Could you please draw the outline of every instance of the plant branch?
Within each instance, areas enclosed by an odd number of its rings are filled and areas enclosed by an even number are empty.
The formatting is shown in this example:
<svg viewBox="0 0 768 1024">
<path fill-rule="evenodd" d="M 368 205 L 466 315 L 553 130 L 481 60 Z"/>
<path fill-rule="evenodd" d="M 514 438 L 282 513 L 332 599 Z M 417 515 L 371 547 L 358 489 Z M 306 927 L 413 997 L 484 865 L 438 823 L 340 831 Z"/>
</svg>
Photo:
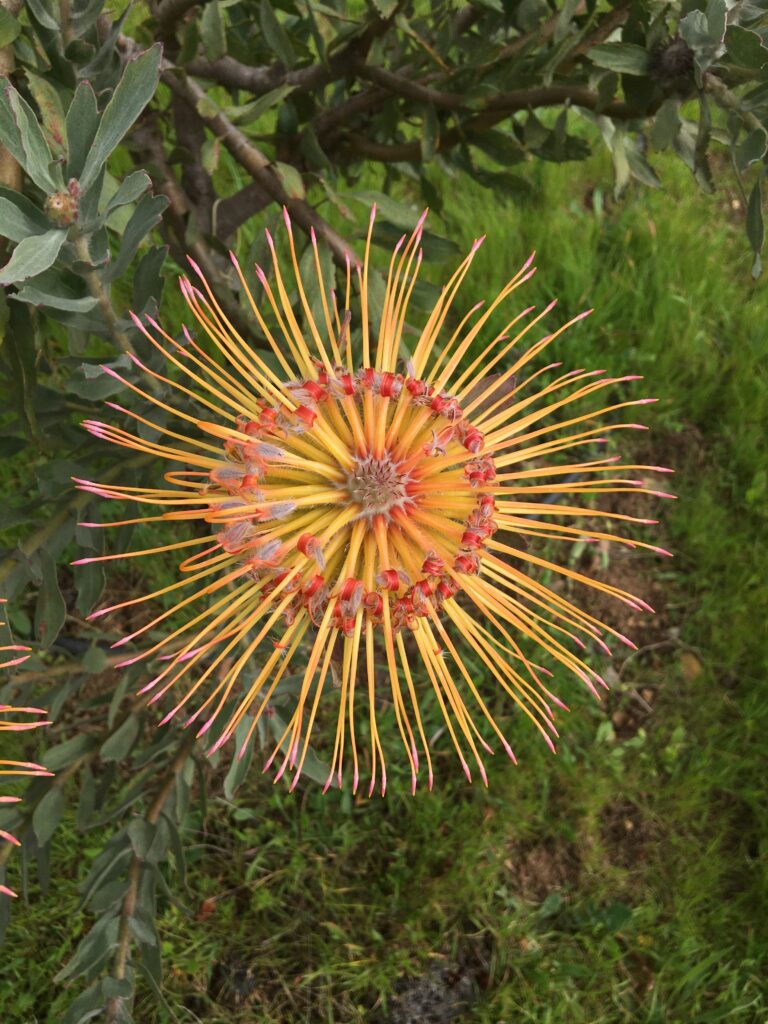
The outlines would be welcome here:
<svg viewBox="0 0 768 1024">
<path fill-rule="evenodd" d="M 758 130 L 764 131 L 764 125 L 752 112 L 744 109 L 738 96 L 731 91 L 721 78 L 713 74 L 707 74 L 704 81 L 704 91 L 711 95 L 721 107 L 735 113 L 750 132 Z"/>
<path fill-rule="evenodd" d="M 80 272 L 92 297 L 97 301 L 99 308 L 108 324 L 114 341 L 123 352 L 132 355 L 136 355 L 134 347 L 124 330 L 119 325 L 119 319 L 99 274 L 92 266 L 90 252 L 87 238 L 77 227 L 73 225 L 70 234 L 78 259 L 89 268 Z"/>
<path fill-rule="evenodd" d="M 20 192 L 22 184 L 22 178 L 21 167 L 6 147 L 0 145 L 0 184 Z M 16 68 L 14 44 L 12 43 L 0 49 L 0 76 L 9 76 Z M 22 5 L 22 0 L 0 0 L 0 6 L 9 14 L 14 17 L 19 13 Z"/>
<path fill-rule="evenodd" d="M 598 94 L 584 87 L 568 85 L 551 85 L 528 90 L 517 90 L 499 94 L 489 99 L 481 112 L 458 127 L 449 130 L 442 135 L 437 146 L 437 152 L 446 151 L 462 141 L 471 140 L 471 136 L 488 130 L 514 113 L 522 110 L 561 105 L 566 102 L 592 110 L 600 107 L 601 99 Z M 419 140 L 392 144 L 382 144 L 355 133 L 348 133 L 347 138 L 355 151 L 366 157 L 383 162 L 400 162 L 417 161 L 421 159 L 421 144 Z M 616 119 L 628 119 L 643 116 L 622 101 L 614 101 L 601 108 L 600 113 Z"/>
<path fill-rule="evenodd" d="M 248 337 L 254 347 L 264 347 L 264 342 L 253 335 L 252 326 L 244 318 L 236 299 L 230 294 L 231 286 L 215 261 L 214 255 L 202 239 L 186 240 L 186 216 L 194 208 L 190 198 L 178 180 L 165 154 L 161 133 L 151 124 L 146 124 L 135 132 L 133 138 L 145 152 L 150 162 L 159 173 L 153 177 L 157 188 L 165 194 L 169 201 L 168 215 L 165 222 L 170 229 L 164 234 L 180 267 L 185 267 L 188 253 L 198 263 L 209 282 L 217 286 L 218 300 L 227 318 L 241 336 Z M 211 218 L 210 209 L 206 217 Z"/>
<path fill-rule="evenodd" d="M 287 70 L 280 63 L 260 66 L 248 66 L 226 55 L 212 62 L 198 56 L 184 65 L 190 75 L 214 81 L 230 89 L 243 89 L 257 96 L 262 95 L 282 85 L 289 85 L 301 92 L 313 91 L 348 75 L 354 62 L 365 58 L 375 40 L 387 32 L 397 11 L 386 18 L 375 18 L 357 35 L 324 62 L 295 70 Z M 161 7 L 166 3 L 180 3 L 186 0 L 163 0 Z"/>
<path fill-rule="evenodd" d="M 163 80 L 175 94 L 184 97 L 202 121 L 273 201 L 286 208 L 294 221 L 308 234 L 313 230 L 326 242 L 336 263 L 345 268 L 348 259 L 356 263 L 357 257 L 344 239 L 303 199 L 293 198 L 288 195 L 268 159 L 243 132 L 230 122 L 222 112 L 207 112 L 207 98 L 205 92 L 191 79 L 183 79 L 174 71 L 167 69 L 162 73 Z"/>
<path fill-rule="evenodd" d="M 112 977 L 123 981 L 127 973 L 131 944 L 131 921 L 136 911 L 138 894 L 144 860 L 135 852 L 131 859 L 128 870 L 128 888 L 122 903 Z M 195 741 L 194 733 L 187 731 L 184 735 L 176 755 L 146 815 L 146 821 L 152 825 L 156 825 L 178 776 L 183 769 L 192 751 Z M 115 996 L 108 1001 L 106 1008 L 106 1022 L 115 1022 L 120 1020 L 123 997 Z"/>
<path fill-rule="evenodd" d="M 213 232 L 220 241 L 225 241 L 234 234 L 238 227 L 254 215 L 271 204 L 272 199 L 258 182 L 252 182 L 233 195 L 222 199 L 217 202 L 213 213 Z"/>
<path fill-rule="evenodd" d="M 176 23 L 182 19 L 190 9 L 196 6 L 202 6 L 207 0 L 163 0 L 156 8 L 155 15 L 158 25 L 162 32 L 166 32 L 174 27 Z"/>
</svg>

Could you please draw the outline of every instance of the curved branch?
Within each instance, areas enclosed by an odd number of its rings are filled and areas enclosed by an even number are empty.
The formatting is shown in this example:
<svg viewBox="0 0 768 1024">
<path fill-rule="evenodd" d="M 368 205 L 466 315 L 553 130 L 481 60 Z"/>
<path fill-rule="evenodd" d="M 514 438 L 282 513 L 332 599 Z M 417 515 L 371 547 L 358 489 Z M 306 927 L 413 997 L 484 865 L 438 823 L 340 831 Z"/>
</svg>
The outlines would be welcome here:
<svg viewBox="0 0 768 1024">
<path fill-rule="evenodd" d="M 324 62 L 295 70 L 286 70 L 282 64 L 248 66 L 226 55 L 212 62 L 198 56 L 184 65 L 190 75 L 214 81 L 230 89 L 243 89 L 257 96 L 268 92 L 282 85 L 289 85 L 302 92 L 315 90 L 349 74 L 354 62 L 364 59 L 374 41 L 389 29 L 396 12 L 388 17 L 374 19 L 357 35 Z M 164 0 L 164 3 L 181 3 L 187 0 Z"/>
<path fill-rule="evenodd" d="M 442 135 L 437 146 L 437 152 L 444 152 L 461 142 L 490 129 L 505 119 L 511 114 L 522 110 L 561 105 L 569 100 L 572 105 L 595 111 L 601 105 L 601 99 L 597 94 L 584 87 L 568 85 L 554 85 L 528 90 L 517 90 L 500 94 L 488 100 L 482 112 L 459 127 L 451 129 Z M 419 140 L 393 144 L 378 143 L 359 134 L 349 133 L 346 137 L 356 151 L 362 155 L 381 162 L 407 162 L 418 161 L 421 157 L 421 144 Z M 602 107 L 599 112 L 606 116 L 622 120 L 645 116 L 622 101 L 615 101 Z"/>
<path fill-rule="evenodd" d="M 162 0 L 155 12 L 155 17 L 158 23 L 159 28 L 166 31 L 174 26 L 176 22 L 182 19 L 187 12 L 196 6 L 201 6 L 208 0 Z"/>
<path fill-rule="evenodd" d="M 206 113 L 206 93 L 191 79 L 184 80 L 171 70 L 162 72 L 162 78 L 175 94 L 185 98 L 201 120 L 223 144 L 242 167 L 250 173 L 255 181 L 273 201 L 286 208 L 293 219 L 308 235 L 314 230 L 327 244 L 337 265 L 345 268 L 348 261 L 357 263 L 357 257 L 345 240 L 304 200 L 293 198 L 288 195 L 266 156 L 255 146 L 253 142 L 220 112 Z"/>
</svg>

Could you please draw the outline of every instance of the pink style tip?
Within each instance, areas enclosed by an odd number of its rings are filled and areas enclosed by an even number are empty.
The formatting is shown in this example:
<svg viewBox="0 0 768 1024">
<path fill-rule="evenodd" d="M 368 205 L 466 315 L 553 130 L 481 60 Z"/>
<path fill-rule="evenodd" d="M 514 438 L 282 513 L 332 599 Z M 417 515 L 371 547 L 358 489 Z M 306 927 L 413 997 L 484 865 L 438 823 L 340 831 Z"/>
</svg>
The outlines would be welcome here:
<svg viewBox="0 0 768 1024">
<path fill-rule="evenodd" d="M 198 276 L 202 279 L 204 279 L 204 276 L 198 263 L 189 255 L 187 255 L 187 261 L 192 268 Z"/>
<path fill-rule="evenodd" d="M 17 898 L 17 893 L 3 884 L 0 884 L 0 894 L 2 894 L 12 898 Z"/>
<path fill-rule="evenodd" d="M 212 726 L 215 720 L 215 715 L 206 721 L 196 733 L 196 738 L 200 738 L 207 733 L 207 732 Z"/>
<path fill-rule="evenodd" d="M 665 499 L 677 500 L 677 496 L 673 494 L 668 492 L 658 491 L 650 491 L 649 493 L 654 496 Z"/>
<path fill-rule="evenodd" d="M 462 768 L 467 779 L 471 785 L 472 780 L 471 773 L 468 764 L 462 760 L 461 762 Z"/>
<path fill-rule="evenodd" d="M 555 705 L 566 712 L 570 713 L 570 708 L 559 698 L 555 695 L 548 691 L 547 690 L 548 695 Z"/>
<path fill-rule="evenodd" d="M 29 659 L 28 655 L 16 658 L 0 663 L 0 667 L 4 668 L 8 668 L 17 666 L 25 662 Z"/>
<path fill-rule="evenodd" d="M 206 752 L 206 756 L 210 758 L 219 750 L 230 737 L 226 733 L 220 737 L 214 743 Z"/>
<path fill-rule="evenodd" d="M 504 738 L 501 741 L 505 751 L 510 760 L 516 765 L 518 764 L 517 758 L 508 742 Z"/>
<path fill-rule="evenodd" d="M 123 660 L 122 662 L 116 663 L 115 668 L 121 668 L 130 666 L 140 661 L 143 656 L 142 653 L 131 658 Z"/>
<path fill-rule="evenodd" d="M 291 221 L 289 213 L 287 207 L 283 204 L 282 211 L 283 219 L 287 228 L 290 233 L 291 230 Z"/>
<path fill-rule="evenodd" d="M 122 377 L 113 369 L 105 364 L 99 364 L 99 368 L 106 374 L 122 382 L 124 382 Z"/>
</svg>

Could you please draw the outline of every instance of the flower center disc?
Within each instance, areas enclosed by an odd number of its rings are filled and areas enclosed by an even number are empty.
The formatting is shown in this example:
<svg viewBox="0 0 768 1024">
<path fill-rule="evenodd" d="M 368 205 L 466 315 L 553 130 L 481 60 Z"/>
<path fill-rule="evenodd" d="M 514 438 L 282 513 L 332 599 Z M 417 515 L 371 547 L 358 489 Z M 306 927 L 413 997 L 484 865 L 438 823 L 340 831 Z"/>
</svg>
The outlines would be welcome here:
<svg viewBox="0 0 768 1024">
<path fill-rule="evenodd" d="M 457 399 L 420 379 L 364 368 L 354 375 L 337 366 L 332 374 L 319 367 L 318 378 L 285 384 L 295 406 L 262 406 L 255 419 L 240 418 L 236 436 L 224 442 L 227 461 L 210 472 L 210 522 L 225 526 L 216 536 L 223 550 L 240 558 L 260 587 L 260 600 L 270 596 L 289 624 L 305 613 L 318 626 L 331 614 L 330 625 L 351 637 L 361 614 L 378 626 L 389 619 L 392 629 L 416 628 L 417 619 L 437 610 L 463 588 L 462 579 L 478 574 L 486 541 L 495 532 L 494 465 L 491 455 L 481 454 L 485 439 L 478 429 L 467 422 Z"/>
<path fill-rule="evenodd" d="M 346 488 L 351 502 L 360 506 L 360 515 L 370 517 L 380 514 L 389 519 L 394 508 L 403 509 L 412 502 L 408 494 L 407 485 L 410 479 L 410 474 L 400 471 L 402 463 L 394 460 L 386 451 L 380 459 L 370 455 L 355 458 L 355 465 L 346 482 Z"/>
</svg>

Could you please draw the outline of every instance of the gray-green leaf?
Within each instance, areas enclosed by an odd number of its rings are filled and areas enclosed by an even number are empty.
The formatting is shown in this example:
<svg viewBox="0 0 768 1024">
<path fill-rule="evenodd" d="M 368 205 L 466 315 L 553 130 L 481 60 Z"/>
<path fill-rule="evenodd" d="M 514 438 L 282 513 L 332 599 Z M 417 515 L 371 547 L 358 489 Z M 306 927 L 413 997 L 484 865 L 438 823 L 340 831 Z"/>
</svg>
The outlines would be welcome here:
<svg viewBox="0 0 768 1024">
<path fill-rule="evenodd" d="M 57 258 L 66 238 L 66 232 L 62 230 L 53 230 L 21 240 L 14 250 L 9 261 L 0 271 L 0 286 L 21 282 L 37 275 L 51 267 Z"/>
<path fill-rule="evenodd" d="M 595 65 L 620 73 L 639 76 L 647 74 L 649 67 L 649 56 L 646 50 L 638 45 L 627 43 L 605 43 L 592 48 L 586 53 Z"/>
<path fill-rule="evenodd" d="M 66 129 L 68 158 L 67 178 L 79 178 L 81 174 L 99 124 L 99 115 L 95 93 L 89 81 L 80 81 L 66 115 L 65 125 Z"/>
<path fill-rule="evenodd" d="M 284 27 L 277 17 L 271 5 L 268 0 L 261 0 L 260 13 L 260 26 L 265 39 L 268 45 L 286 66 L 291 67 L 295 62 L 295 53 L 289 37 Z"/>
<path fill-rule="evenodd" d="M 44 214 L 26 197 L 12 189 L 0 185 L 0 235 L 15 242 L 20 242 L 32 235 L 40 235 L 50 230 L 51 226 Z"/>
<path fill-rule="evenodd" d="M 33 813 L 32 826 L 39 845 L 43 846 L 47 844 L 54 832 L 61 818 L 64 807 L 64 795 L 60 786 L 52 785 L 37 805 Z"/>
<path fill-rule="evenodd" d="M 87 156 L 80 181 L 82 190 L 86 191 L 95 181 L 109 156 L 121 141 L 154 94 L 158 82 L 162 50 L 158 43 L 126 64 L 125 70 L 100 120 L 93 143 Z"/>
</svg>

